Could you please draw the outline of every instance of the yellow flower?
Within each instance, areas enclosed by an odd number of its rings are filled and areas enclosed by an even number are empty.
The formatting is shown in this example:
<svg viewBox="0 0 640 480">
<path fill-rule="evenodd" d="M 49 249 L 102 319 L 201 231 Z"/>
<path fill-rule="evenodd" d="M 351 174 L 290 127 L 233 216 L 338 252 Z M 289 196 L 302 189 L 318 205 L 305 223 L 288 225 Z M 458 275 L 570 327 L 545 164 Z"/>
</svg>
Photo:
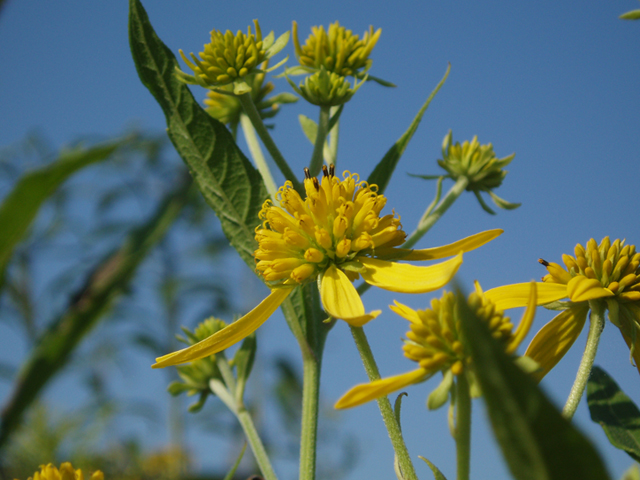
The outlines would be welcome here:
<svg viewBox="0 0 640 480">
<path fill-rule="evenodd" d="M 336 22 L 329 25 L 328 33 L 321 25 L 312 27 L 312 33 L 307 39 L 305 45 L 301 46 L 298 37 L 297 24 L 294 20 L 292 30 L 296 56 L 301 66 L 309 67 L 318 70 L 323 66 L 328 72 L 343 76 L 355 76 L 360 69 L 368 70 L 372 62 L 369 57 L 381 34 L 381 28 L 374 32 L 371 25 L 369 31 L 364 33 L 362 39 Z"/>
<path fill-rule="evenodd" d="M 419 368 L 406 373 L 355 386 L 344 395 L 334 406 L 338 409 L 351 408 L 389 394 L 413 384 L 425 381 L 438 372 L 443 372 L 444 378 L 442 384 L 429 397 L 429 408 L 439 408 L 446 400 L 455 376 L 466 374 L 473 389 L 478 391 L 471 371 L 467 368 L 471 361 L 465 347 L 465 339 L 461 336 L 459 315 L 456 306 L 457 302 L 454 294 L 446 291 L 442 298 L 431 300 L 431 309 L 423 310 L 414 310 L 397 302 L 391 309 L 410 322 L 410 328 L 403 348 L 405 356 L 419 364 Z M 535 281 L 529 285 L 528 307 L 519 325 L 515 330 L 509 318 L 490 300 L 484 294 L 476 281 L 475 290 L 468 298 L 468 304 L 471 310 L 488 325 L 493 337 L 503 343 L 507 354 L 513 354 L 527 334 L 533 321 L 537 299 Z"/>
<path fill-rule="evenodd" d="M 576 340 L 585 324 L 590 301 L 605 302 L 610 321 L 619 328 L 637 366 L 640 366 L 640 334 L 638 330 L 640 322 L 640 253 L 636 253 L 635 247 L 617 239 L 612 244 L 606 236 L 599 245 L 593 238 L 588 241 L 586 249 L 578 243 L 575 248 L 575 256 L 563 255 L 564 268 L 558 264 L 539 260 L 549 272 L 538 285 L 538 304 L 543 305 L 568 297 L 570 301 L 558 305 L 563 311 L 542 328 L 533 339 L 525 354 L 541 366 L 535 377 L 540 380 L 558 363 Z M 492 299 L 501 309 L 523 306 L 525 284 L 516 284 L 496 288 L 486 292 L 487 297 Z"/>
<path fill-rule="evenodd" d="M 304 201 L 288 181 L 276 194 L 279 207 L 266 200 L 260 213 L 263 223 L 255 229 L 259 246 L 255 253 L 256 269 L 272 290 L 269 296 L 245 316 L 208 338 L 186 349 L 158 358 L 154 367 L 159 368 L 195 360 L 222 350 L 234 344 L 253 332 L 269 318 L 296 286 L 317 280 L 324 309 L 331 317 L 344 320 L 353 326 L 361 326 L 377 316 L 381 311 L 367 312 L 352 282 L 360 278 L 372 286 L 403 293 L 424 293 L 439 289 L 450 281 L 461 265 L 463 252 L 475 249 L 500 235 L 503 230 L 492 230 L 480 233 L 445 246 L 421 250 L 396 248 L 404 242 L 406 235 L 402 228 L 399 217 L 393 213 L 380 217 L 380 213 L 386 203 L 386 198 L 377 192 L 377 186 L 360 180 L 358 175 L 345 172 L 341 181 L 334 174 L 333 167 L 323 167 L 323 179 L 311 178 L 305 168 L 306 178 L 304 182 L 306 197 Z M 453 256 L 453 258 L 432 266 L 420 267 L 390 260 L 430 260 Z"/>
<path fill-rule="evenodd" d="M 34 473 L 33 477 L 29 477 L 29 480 L 84 480 L 84 475 L 80 469 L 75 470 L 70 462 L 61 463 L 60 469 L 56 468 L 53 464 L 43 465 L 40 466 L 40 470 Z M 89 478 L 92 480 L 103 480 L 104 476 L 102 472 L 98 470 L 93 473 Z"/>
<path fill-rule="evenodd" d="M 179 53 L 185 62 L 194 73 L 194 75 L 189 75 L 177 69 L 177 78 L 186 83 L 201 85 L 206 88 L 219 87 L 230 84 L 234 84 L 234 94 L 239 95 L 251 91 L 251 87 L 246 82 L 249 75 L 255 72 L 260 64 L 280 51 L 288 41 L 289 31 L 274 41 L 273 31 L 263 39 L 262 34 L 258 21 L 254 19 L 255 35 L 249 26 L 247 35 L 239 31 L 234 35 L 229 29 L 224 33 L 215 29 L 211 31 L 211 42 L 204 45 L 204 51 L 199 53 L 200 60 L 191 52 L 192 63 L 180 49 Z M 277 68 L 279 64 L 269 70 Z"/>
</svg>

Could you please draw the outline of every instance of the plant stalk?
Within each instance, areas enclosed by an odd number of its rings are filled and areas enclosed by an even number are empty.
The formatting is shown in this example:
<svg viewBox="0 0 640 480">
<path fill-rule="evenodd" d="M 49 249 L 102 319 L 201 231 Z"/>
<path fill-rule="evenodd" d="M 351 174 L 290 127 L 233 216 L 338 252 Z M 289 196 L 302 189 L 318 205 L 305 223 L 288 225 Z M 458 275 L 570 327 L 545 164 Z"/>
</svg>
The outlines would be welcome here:
<svg viewBox="0 0 640 480">
<path fill-rule="evenodd" d="M 237 97 L 240 101 L 243 107 L 244 112 L 249 118 L 252 124 L 267 150 L 286 179 L 290 181 L 298 192 L 303 194 L 303 190 L 302 186 L 275 144 L 264 124 L 252 100 L 250 91 Z"/>
<path fill-rule="evenodd" d="M 325 156 L 327 159 L 328 163 L 333 164 L 335 167 L 337 164 L 337 156 L 339 137 L 339 125 L 340 121 L 338 119 L 329 134 L 329 149 Z M 340 107 L 336 106 L 331 108 L 330 113 L 332 118 L 336 113 Z"/>
<path fill-rule="evenodd" d="M 385 426 L 387 430 L 404 479 L 409 480 L 417 480 L 417 476 L 399 426 L 389 399 L 385 396 L 377 399 L 378 406 L 382 415 Z M 381 379 L 378 369 L 363 328 L 350 326 L 351 332 L 363 362 L 365 369 L 370 381 Z"/>
<path fill-rule="evenodd" d="M 562 412 L 562 414 L 566 419 L 571 420 L 576 411 L 585 389 L 590 375 L 595 358 L 601 334 L 603 330 L 605 322 L 604 314 L 605 306 L 603 302 L 596 300 L 589 301 L 590 311 L 590 324 L 587 341 L 585 348 L 574 383 Z"/>
<path fill-rule="evenodd" d="M 324 155 L 324 147 L 327 136 L 329 132 L 330 107 L 325 106 L 321 106 L 320 109 L 319 119 L 314 148 L 309 168 L 311 176 L 314 177 L 320 173 L 323 163 Z"/>
<path fill-rule="evenodd" d="M 256 132 L 248 116 L 244 113 L 240 115 L 240 119 L 246 142 L 252 157 L 262 177 L 268 192 L 270 196 L 274 199 L 277 188 L 269 167 L 265 159 L 259 144 L 256 134 Z"/>
<path fill-rule="evenodd" d="M 423 215 L 416 229 L 402 246 L 402 248 L 410 248 L 418 242 L 440 218 L 457 199 L 463 193 L 469 182 L 466 177 L 460 177 L 438 204 L 434 210 L 427 209 Z"/>
<path fill-rule="evenodd" d="M 456 428 L 455 432 L 457 471 L 457 480 L 469 480 L 470 472 L 470 450 L 471 428 L 471 419 L 472 405 L 468 380 L 464 374 L 457 376 L 456 386 L 457 390 L 456 399 Z"/>
<path fill-rule="evenodd" d="M 265 480 L 277 480 L 277 477 L 270 462 L 269 458 L 249 413 L 243 406 L 237 413 L 237 417 L 241 425 L 250 445 L 261 472 Z"/>
</svg>

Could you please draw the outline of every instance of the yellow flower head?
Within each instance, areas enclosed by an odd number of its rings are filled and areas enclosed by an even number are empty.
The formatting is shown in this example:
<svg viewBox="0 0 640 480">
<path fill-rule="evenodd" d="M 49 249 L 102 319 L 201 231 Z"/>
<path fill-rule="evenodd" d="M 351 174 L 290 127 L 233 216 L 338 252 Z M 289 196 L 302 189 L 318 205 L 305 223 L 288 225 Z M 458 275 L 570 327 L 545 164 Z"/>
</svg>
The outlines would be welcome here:
<svg viewBox="0 0 640 480">
<path fill-rule="evenodd" d="M 190 56 L 193 62 L 188 59 L 182 50 L 178 52 L 195 75 L 189 75 L 177 69 L 178 78 L 187 83 L 198 84 L 206 88 L 224 86 L 232 83 L 235 85 L 234 94 L 240 94 L 250 91 L 251 87 L 245 82 L 250 74 L 254 73 L 259 65 L 281 50 L 286 44 L 288 40 L 288 32 L 275 41 L 273 31 L 264 40 L 258 21 L 254 19 L 255 35 L 249 26 L 247 35 L 239 31 L 234 35 L 229 29 L 223 34 L 220 30 L 211 30 L 211 42 L 204 45 L 204 51 L 199 53 L 199 58 L 191 52 Z"/>
<path fill-rule="evenodd" d="M 437 394 L 439 401 L 430 396 L 429 408 L 438 408 L 447 397 L 454 376 L 465 374 L 470 378 L 472 387 L 477 390 L 473 376 L 468 367 L 472 360 L 465 347 L 466 341 L 461 334 L 460 323 L 461 319 L 458 311 L 456 295 L 450 292 L 445 292 L 442 298 L 431 300 L 431 309 L 421 310 L 414 310 L 397 302 L 391 309 L 410 322 L 410 328 L 403 348 L 405 356 L 420 365 L 418 369 L 404 374 L 356 386 L 344 395 L 336 404 L 336 408 L 351 408 L 388 394 L 412 384 L 424 381 L 438 372 L 443 372 L 446 388 L 438 387 Z M 514 325 L 495 304 L 484 295 L 477 281 L 475 291 L 469 295 L 467 302 L 471 310 L 487 324 L 494 338 L 504 344 L 505 352 L 512 355 L 527 334 L 534 319 L 536 300 L 536 290 L 535 283 L 531 283 L 528 307 L 518 327 L 514 331 Z"/>
<path fill-rule="evenodd" d="M 219 332 L 189 348 L 158 358 L 155 368 L 183 363 L 223 350 L 255 331 L 280 305 L 295 287 L 317 279 L 323 308 L 331 317 L 344 320 L 353 326 L 361 326 L 377 316 L 381 311 L 367 312 L 352 282 L 360 278 L 370 285 L 400 293 L 424 293 L 438 289 L 447 284 L 461 265 L 463 252 L 475 249 L 500 235 L 503 230 L 493 230 L 479 233 L 445 246 L 420 250 L 396 248 L 406 239 L 399 218 L 395 213 L 380 216 L 387 199 L 377 192 L 377 186 L 360 180 L 358 175 L 345 172 L 342 180 L 335 176 L 333 167 L 324 167 L 322 179 L 312 178 L 307 171 L 304 183 L 306 198 L 302 198 L 288 181 L 280 188 L 276 197 L 277 206 L 270 200 L 266 200 L 259 215 L 263 222 L 255 229 L 258 248 L 255 252 L 257 274 L 262 276 L 272 290 L 270 295 L 259 305 L 246 315 Z M 434 266 L 422 267 L 401 263 L 393 260 L 432 260 L 447 257 L 454 257 Z"/>
<path fill-rule="evenodd" d="M 351 30 L 347 30 L 337 22 L 329 25 L 328 33 L 323 26 L 312 26 L 312 33 L 307 39 L 305 45 L 301 46 L 298 37 L 297 24 L 294 20 L 292 29 L 295 52 L 300 65 L 317 69 L 323 68 L 330 72 L 344 77 L 349 76 L 355 76 L 361 69 L 368 70 L 372 62 L 369 57 L 381 34 L 381 28 L 374 32 L 371 25 L 369 31 L 364 33 L 361 40 L 358 35 L 354 35 Z"/>
<path fill-rule="evenodd" d="M 56 468 L 53 464 L 43 465 L 40 466 L 40 470 L 34 473 L 33 477 L 29 477 L 29 480 L 84 480 L 84 475 L 80 469 L 75 470 L 70 462 L 61 463 L 60 469 Z M 104 476 L 102 472 L 98 470 L 93 473 L 89 478 L 91 480 L 103 480 Z"/>
<path fill-rule="evenodd" d="M 568 297 L 569 301 L 558 305 L 562 311 L 535 335 L 525 354 L 535 360 L 541 366 L 536 375 L 539 380 L 556 365 L 576 340 L 586 322 L 590 301 L 605 302 L 609 319 L 619 328 L 638 366 L 640 358 L 640 253 L 636 253 L 635 247 L 619 240 L 612 242 L 606 236 L 599 244 L 593 238 L 588 241 L 585 248 L 579 244 L 574 248 L 575 256 L 563 255 L 564 268 L 556 263 L 539 260 L 549 272 L 538 286 L 538 304 L 543 305 Z M 522 306 L 523 284 L 502 286 L 489 291 L 487 295 L 503 308 Z"/>
</svg>

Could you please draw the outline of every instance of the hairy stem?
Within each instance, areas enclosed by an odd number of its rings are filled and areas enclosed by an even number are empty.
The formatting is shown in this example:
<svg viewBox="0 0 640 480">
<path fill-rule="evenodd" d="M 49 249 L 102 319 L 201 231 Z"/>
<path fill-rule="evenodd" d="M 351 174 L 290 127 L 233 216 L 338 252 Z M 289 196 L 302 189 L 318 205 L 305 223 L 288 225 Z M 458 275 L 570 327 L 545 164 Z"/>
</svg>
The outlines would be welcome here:
<svg viewBox="0 0 640 480">
<path fill-rule="evenodd" d="M 242 427 L 249 444 L 252 450 L 261 472 L 265 480 L 277 480 L 277 477 L 270 462 L 269 458 L 251 417 L 247 409 L 243 407 L 237 411 L 237 417 Z"/>
<path fill-rule="evenodd" d="M 587 341 L 585 348 L 574 383 L 562 412 L 562 415 L 569 420 L 573 417 L 585 390 L 587 383 L 595 358 L 601 334 L 603 330 L 605 322 L 604 315 L 605 305 L 602 301 L 594 300 L 589 301 L 590 311 L 590 324 Z"/>
<path fill-rule="evenodd" d="M 456 386 L 457 390 L 456 399 L 456 414 L 455 433 L 456 449 L 457 471 L 457 480 L 469 480 L 470 470 L 470 449 L 471 427 L 471 416 L 472 406 L 469 387 L 466 377 L 463 373 L 462 375 L 457 376 Z"/>
<path fill-rule="evenodd" d="M 311 176 L 314 177 L 320 173 L 323 163 L 324 154 L 323 156 L 325 141 L 329 132 L 330 108 L 331 107 L 321 106 L 320 109 L 319 119 L 314 148 L 309 168 Z"/>
<path fill-rule="evenodd" d="M 262 177 L 269 194 L 273 199 L 277 190 L 277 188 L 268 165 L 265 159 L 258 141 L 255 130 L 248 116 L 241 113 L 240 120 L 247 144 L 252 157 Z"/>
<path fill-rule="evenodd" d="M 403 438 L 400 427 L 396 419 L 391 403 L 387 397 L 377 398 L 377 402 L 394 449 L 404 479 L 411 480 L 418 480 L 408 451 Z M 368 378 L 372 381 L 380 379 L 380 374 L 365 334 L 363 328 L 351 326 L 351 331 L 365 368 Z"/>
<path fill-rule="evenodd" d="M 292 182 L 295 189 L 302 194 L 303 190 L 302 186 L 291 169 L 274 142 L 264 124 L 252 100 L 250 91 L 237 97 L 240 101 L 243 107 L 244 112 L 249 118 L 258 135 L 269 152 L 278 167 L 286 179 Z"/>
</svg>

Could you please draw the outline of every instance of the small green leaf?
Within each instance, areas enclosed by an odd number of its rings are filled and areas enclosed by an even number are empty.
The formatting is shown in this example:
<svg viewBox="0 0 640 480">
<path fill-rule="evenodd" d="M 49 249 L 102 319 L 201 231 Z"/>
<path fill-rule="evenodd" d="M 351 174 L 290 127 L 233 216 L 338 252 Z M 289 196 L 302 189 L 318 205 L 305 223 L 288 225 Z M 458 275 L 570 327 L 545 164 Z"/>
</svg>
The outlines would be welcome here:
<svg viewBox="0 0 640 480">
<path fill-rule="evenodd" d="M 623 14 L 619 17 L 620 19 L 631 20 L 636 20 L 640 19 L 640 10 L 633 10 Z"/>
<path fill-rule="evenodd" d="M 640 462 L 640 411 L 631 399 L 622 391 L 614 380 L 600 367 L 594 366 L 587 387 L 587 399 L 592 421 L 600 424 L 612 445 L 619 449 L 623 450 L 635 460 Z"/>
<path fill-rule="evenodd" d="M 405 392 L 401 392 L 397 397 L 394 404 L 394 412 L 396 420 L 401 431 L 401 408 L 402 398 L 403 396 L 407 396 L 409 395 Z"/>
<path fill-rule="evenodd" d="M 244 339 L 240 347 L 236 352 L 234 356 L 234 362 L 236 369 L 237 382 L 236 393 L 236 400 L 242 400 L 245 386 L 251 372 L 255 357 L 257 346 L 255 333 L 254 333 Z"/>
<path fill-rule="evenodd" d="M 435 480 L 447 480 L 446 478 L 441 472 L 434 464 L 424 457 L 420 456 L 417 457 L 421 459 L 429 466 L 429 468 L 432 470 Z"/>
<path fill-rule="evenodd" d="M 592 480 L 605 480 L 609 478 L 598 453 L 588 440 L 564 418 L 538 387 L 534 380 L 515 365 L 512 358 L 504 353 L 504 346 L 493 338 L 484 322 L 471 311 L 463 294 L 459 292 L 457 305 L 461 320 L 461 327 L 464 338 L 474 340 L 465 342 L 471 356 L 475 375 L 481 389 L 493 430 L 512 474 L 517 480 L 565 480 L 569 479 Z"/>
<path fill-rule="evenodd" d="M 235 474 L 240 464 L 246 450 L 247 445 L 247 441 L 243 445 L 243 446 L 239 455 L 234 464 L 226 476 L 225 476 L 224 480 L 233 480 Z"/>
<path fill-rule="evenodd" d="M 193 97 L 188 87 L 173 74 L 178 64 L 174 55 L 158 37 L 150 23 L 147 15 L 139 0 L 129 0 L 129 36 L 132 55 L 141 81 L 150 91 L 160 105 L 166 117 L 169 136 L 177 151 L 188 166 L 203 196 L 219 217 L 223 231 L 232 245 L 251 269 L 255 267 L 253 253 L 257 246 L 254 229 L 259 223 L 258 214 L 268 194 L 260 175 L 238 148 L 228 130 L 218 121 L 208 115 Z"/>
<path fill-rule="evenodd" d="M 489 194 L 493 200 L 496 205 L 500 208 L 507 210 L 512 210 L 517 208 L 521 206 L 521 203 L 512 203 L 505 200 L 496 195 L 493 191 L 489 190 Z"/>
<path fill-rule="evenodd" d="M 378 192 L 383 193 L 386 188 L 398 162 L 405 150 L 409 142 L 417 129 L 422 118 L 432 100 L 443 85 L 449 74 L 451 66 L 449 65 L 443 78 L 429 96 L 413 120 L 409 127 L 405 132 L 387 152 L 372 172 L 367 180 L 369 184 L 374 184 L 378 185 Z"/>
<path fill-rule="evenodd" d="M 472 191 L 475 195 L 483 210 L 492 215 L 496 214 L 486 203 L 482 197 L 479 191 L 475 190 Z"/>
<path fill-rule="evenodd" d="M 318 127 L 316 122 L 309 118 L 304 115 L 300 114 L 298 117 L 302 130 L 304 134 L 311 143 L 312 145 L 315 144 L 315 140 L 317 135 L 317 131 Z"/>
<path fill-rule="evenodd" d="M 5 198 L 0 208 L 0 288 L 3 282 L 4 273 L 15 247 L 25 235 L 36 216 L 41 206 L 60 186 L 71 175 L 81 169 L 93 163 L 107 159 L 120 147 L 131 140 L 123 139 L 86 149 L 78 148 L 61 154 L 58 160 L 38 170 L 28 173 L 21 178 L 13 189 Z"/>
</svg>

